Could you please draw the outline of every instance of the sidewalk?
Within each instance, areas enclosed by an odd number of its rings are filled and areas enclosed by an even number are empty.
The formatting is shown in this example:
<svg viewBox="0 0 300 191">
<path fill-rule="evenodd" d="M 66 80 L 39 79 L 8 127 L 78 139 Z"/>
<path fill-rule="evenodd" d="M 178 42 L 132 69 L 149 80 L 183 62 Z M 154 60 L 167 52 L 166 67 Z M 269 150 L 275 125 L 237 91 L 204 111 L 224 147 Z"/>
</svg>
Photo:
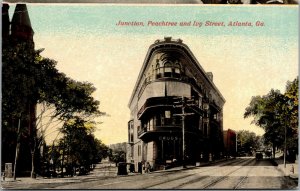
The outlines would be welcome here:
<svg viewBox="0 0 300 191">
<path fill-rule="evenodd" d="M 5 178 L 4 182 L 1 178 L 1 188 L 4 189 L 20 188 L 25 185 L 25 188 L 30 185 L 47 184 L 52 185 L 50 184 L 54 184 L 73 183 L 78 183 L 88 179 L 90 180 L 93 179 L 98 180 L 102 178 L 115 177 L 117 173 L 117 169 L 113 163 L 109 166 L 104 166 L 101 164 L 97 164 L 97 165 L 93 171 L 92 171 L 87 175 L 69 177 L 59 178 L 48 178 L 42 177 L 40 176 L 35 178 L 25 177 L 17 177 L 15 181 L 11 178 Z"/>
<path fill-rule="evenodd" d="M 284 159 L 276 158 L 273 160 L 278 164 L 278 168 L 281 170 L 285 177 L 286 176 L 292 178 L 290 179 L 298 180 L 299 175 L 298 162 L 296 161 L 295 163 L 291 163 L 287 162 L 286 165 L 286 167 L 284 167 L 283 160 Z"/>
</svg>

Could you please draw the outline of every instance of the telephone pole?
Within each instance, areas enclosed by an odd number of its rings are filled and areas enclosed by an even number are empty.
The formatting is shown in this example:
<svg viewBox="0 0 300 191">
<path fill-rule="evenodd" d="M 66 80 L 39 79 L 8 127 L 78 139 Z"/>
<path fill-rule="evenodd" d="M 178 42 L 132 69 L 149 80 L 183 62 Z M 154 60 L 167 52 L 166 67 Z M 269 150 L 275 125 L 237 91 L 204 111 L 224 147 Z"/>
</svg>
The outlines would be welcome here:
<svg viewBox="0 0 300 191">
<path fill-rule="evenodd" d="M 191 115 L 195 114 L 193 113 L 185 113 L 185 109 L 187 106 L 191 106 L 192 105 L 187 103 L 195 100 L 191 99 L 188 100 L 188 99 L 182 96 L 181 98 L 182 99 L 173 103 L 176 104 L 172 107 L 181 107 L 182 111 L 182 113 L 180 114 L 174 114 L 174 116 L 181 116 L 182 120 L 182 150 L 182 154 L 183 168 L 186 168 L 185 157 L 185 126 L 185 117 Z"/>
</svg>

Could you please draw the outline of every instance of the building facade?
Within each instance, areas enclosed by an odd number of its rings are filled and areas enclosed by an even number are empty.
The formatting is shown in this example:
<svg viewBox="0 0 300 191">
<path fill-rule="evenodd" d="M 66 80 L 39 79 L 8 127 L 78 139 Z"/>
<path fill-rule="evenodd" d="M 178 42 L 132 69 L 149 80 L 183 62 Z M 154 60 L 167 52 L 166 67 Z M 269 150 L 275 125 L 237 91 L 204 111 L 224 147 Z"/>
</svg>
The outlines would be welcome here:
<svg viewBox="0 0 300 191">
<path fill-rule="evenodd" d="M 136 170 L 140 163 L 149 162 L 151 166 L 154 170 L 161 169 L 171 165 L 179 165 L 183 163 L 187 163 L 196 164 L 197 162 L 214 160 L 222 157 L 224 148 L 223 141 L 223 107 L 225 100 L 213 82 L 213 74 L 210 72 L 206 73 L 197 60 L 187 45 L 184 44 L 181 39 L 173 39 L 170 37 L 166 37 L 162 40 L 158 40 L 150 46 L 140 72 L 129 102 L 130 114 L 131 117 L 128 123 L 128 138 L 127 161 L 135 164 Z"/>
<path fill-rule="evenodd" d="M 237 136 L 235 131 L 231 129 L 230 129 L 223 131 L 224 148 L 225 153 L 224 154 L 228 157 L 236 157 L 237 155 Z"/>
</svg>

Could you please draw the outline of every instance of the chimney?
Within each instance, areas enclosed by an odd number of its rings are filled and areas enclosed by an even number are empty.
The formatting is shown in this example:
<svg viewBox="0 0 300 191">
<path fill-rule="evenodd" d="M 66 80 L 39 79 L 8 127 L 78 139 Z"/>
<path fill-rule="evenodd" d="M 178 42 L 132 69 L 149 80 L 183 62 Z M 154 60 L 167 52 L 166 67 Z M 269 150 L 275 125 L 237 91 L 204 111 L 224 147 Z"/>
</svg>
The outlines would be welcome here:
<svg viewBox="0 0 300 191">
<path fill-rule="evenodd" d="M 173 37 L 164 37 L 164 40 L 167 42 L 171 42 L 172 38 Z"/>
<path fill-rule="evenodd" d="M 7 41 L 9 36 L 9 30 L 10 32 L 9 26 L 10 28 L 9 13 L 9 5 L 7 4 L 2 4 L 2 39 L 3 41 Z"/>
</svg>

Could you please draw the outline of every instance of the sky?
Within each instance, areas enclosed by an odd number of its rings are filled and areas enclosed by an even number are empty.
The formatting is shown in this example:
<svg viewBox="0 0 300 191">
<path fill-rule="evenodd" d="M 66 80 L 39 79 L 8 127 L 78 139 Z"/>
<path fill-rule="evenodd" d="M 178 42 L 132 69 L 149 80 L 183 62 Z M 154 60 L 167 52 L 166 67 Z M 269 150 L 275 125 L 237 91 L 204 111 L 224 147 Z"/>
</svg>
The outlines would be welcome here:
<svg viewBox="0 0 300 191">
<path fill-rule="evenodd" d="M 243 114 L 250 101 L 252 96 L 265 95 L 273 88 L 284 92 L 287 80 L 293 80 L 298 74 L 298 6 L 224 6 L 152 5 L 145 6 L 137 5 L 123 5 L 83 4 L 79 5 L 69 4 L 27 4 L 32 26 L 35 32 L 34 38 L 36 49 L 45 48 L 42 55 L 57 61 L 57 68 L 68 76 L 76 80 L 91 82 L 97 89 L 93 95 L 95 99 L 100 100 L 100 110 L 109 114 L 109 115 L 95 120 L 103 122 L 96 127 L 95 136 L 100 139 L 106 144 L 112 144 L 127 141 L 127 123 L 130 119 L 130 112 L 128 108 L 128 103 L 142 65 L 149 47 L 155 40 L 170 36 L 176 39 L 180 38 L 190 49 L 206 72 L 213 72 L 215 84 L 226 100 L 223 110 L 224 130 L 229 128 L 235 130 L 250 130 L 262 136 L 264 130 L 251 124 L 251 118 L 244 119 Z M 147 26 L 148 21 L 159 22 L 163 21 L 178 22 L 204 22 L 208 21 L 219 22 L 224 22 L 225 27 L 207 26 L 197 27 L 191 26 L 161 27 Z M 116 26 L 119 21 L 129 21 L 145 22 L 145 27 L 125 26 Z M 226 25 L 230 22 L 252 22 L 253 27 L 230 27 Z M 54 140 L 58 132 L 52 129 L 47 138 L 48 142 Z M 265 26 L 255 27 L 257 21 L 263 22 Z M 10 13 L 14 11 L 14 4 L 11 4 Z"/>
</svg>

